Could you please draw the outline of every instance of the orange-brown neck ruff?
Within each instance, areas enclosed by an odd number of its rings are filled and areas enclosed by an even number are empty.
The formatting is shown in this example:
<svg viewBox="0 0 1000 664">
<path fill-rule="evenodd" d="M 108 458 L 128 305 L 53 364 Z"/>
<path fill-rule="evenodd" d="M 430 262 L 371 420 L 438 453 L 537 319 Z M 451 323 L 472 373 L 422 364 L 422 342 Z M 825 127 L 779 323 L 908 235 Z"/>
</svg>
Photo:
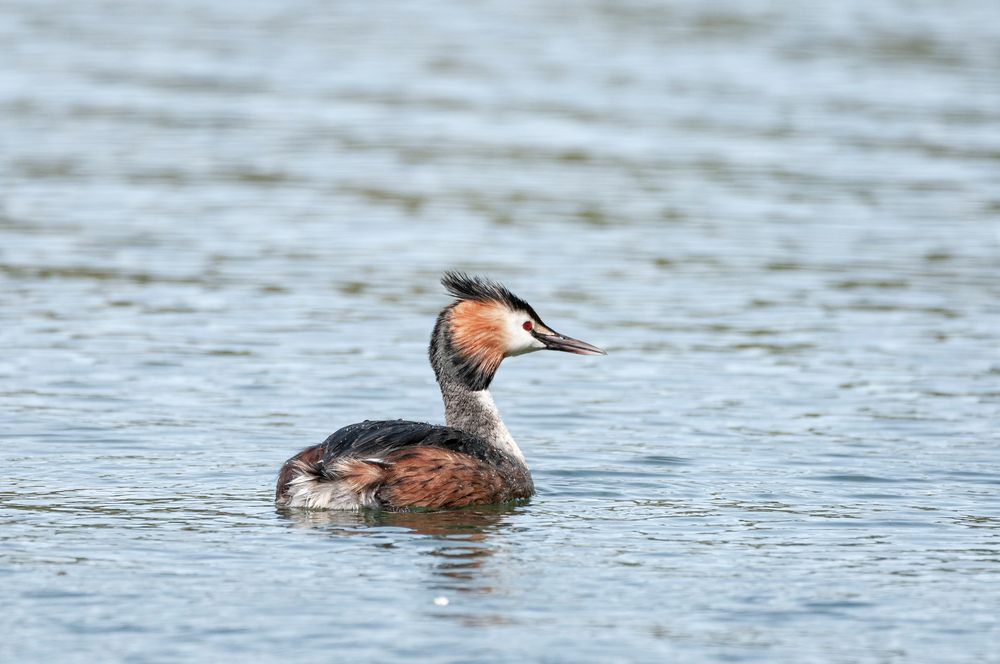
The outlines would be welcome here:
<svg viewBox="0 0 1000 664">
<path fill-rule="evenodd" d="M 461 363 L 473 368 L 481 376 L 492 378 L 504 357 L 505 345 L 504 336 L 505 310 L 503 306 L 493 302 L 485 301 L 466 300 L 458 303 L 452 310 L 450 324 L 451 338 L 456 350 L 461 356 Z"/>
</svg>

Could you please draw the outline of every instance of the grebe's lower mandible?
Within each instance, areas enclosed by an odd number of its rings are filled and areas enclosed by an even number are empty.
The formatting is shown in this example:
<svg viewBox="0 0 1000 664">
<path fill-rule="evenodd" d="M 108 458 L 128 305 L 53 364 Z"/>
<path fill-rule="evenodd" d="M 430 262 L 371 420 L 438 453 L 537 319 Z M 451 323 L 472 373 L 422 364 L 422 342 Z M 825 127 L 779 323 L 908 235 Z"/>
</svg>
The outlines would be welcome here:
<svg viewBox="0 0 1000 664">
<path fill-rule="evenodd" d="M 347 510 L 364 509 L 453 508 L 476 504 L 500 503 L 530 497 L 535 490 L 524 457 L 501 419 L 488 388 L 503 358 L 541 350 L 555 350 L 584 355 L 604 355 L 600 348 L 559 334 L 544 324 L 531 306 L 495 281 L 448 271 L 441 282 L 456 300 L 442 310 L 436 321 L 429 348 L 430 359 L 445 402 L 446 426 L 398 420 L 361 422 L 340 429 L 320 444 L 305 449 L 282 465 L 277 481 L 276 500 L 279 506 Z"/>
</svg>

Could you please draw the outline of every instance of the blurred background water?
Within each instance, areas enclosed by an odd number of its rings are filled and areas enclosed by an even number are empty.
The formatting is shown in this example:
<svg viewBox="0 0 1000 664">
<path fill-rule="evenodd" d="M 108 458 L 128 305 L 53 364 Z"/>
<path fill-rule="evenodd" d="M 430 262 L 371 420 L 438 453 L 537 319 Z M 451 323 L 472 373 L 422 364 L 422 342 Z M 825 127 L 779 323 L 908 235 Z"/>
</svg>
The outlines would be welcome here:
<svg viewBox="0 0 1000 664">
<path fill-rule="evenodd" d="M 992 0 L 801 3 L 769 1 L 241 2 L 3 0 L 0 7 L 0 661 L 260 661 L 833 662 L 1000 662 L 1000 7 Z M 543 354 L 508 361 L 493 392 L 533 469 L 539 494 L 526 506 L 431 514 L 282 514 L 272 507 L 273 477 L 285 458 L 349 422 L 372 417 L 441 421 L 443 409 L 424 354 L 434 315 L 447 300 L 436 280 L 448 268 L 492 275 L 529 300 L 553 328 L 609 348 L 605 359 Z"/>
</svg>

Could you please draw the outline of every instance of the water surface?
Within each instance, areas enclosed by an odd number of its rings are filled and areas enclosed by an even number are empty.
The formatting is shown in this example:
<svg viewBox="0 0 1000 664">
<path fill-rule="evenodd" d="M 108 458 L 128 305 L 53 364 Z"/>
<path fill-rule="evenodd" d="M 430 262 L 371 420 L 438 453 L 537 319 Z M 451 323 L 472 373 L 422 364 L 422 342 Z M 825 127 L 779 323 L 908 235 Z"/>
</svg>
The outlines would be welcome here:
<svg viewBox="0 0 1000 664">
<path fill-rule="evenodd" d="M 0 416 L 0 659 L 7 661 L 265 661 L 838 662 L 997 661 L 1000 626 L 1000 19 L 994 2 L 714 2 L 226 3 L 7 1 L 0 9 Z M 436 279 L 448 268 L 491 274 L 529 301 L 552 327 L 609 349 L 607 358 L 538 354 L 506 362 L 493 393 L 533 470 L 538 494 L 528 505 L 430 514 L 287 514 L 272 507 L 273 479 L 283 459 L 345 424 L 370 417 L 441 421 L 443 410 L 424 354 L 434 315 L 447 301 Z"/>
</svg>

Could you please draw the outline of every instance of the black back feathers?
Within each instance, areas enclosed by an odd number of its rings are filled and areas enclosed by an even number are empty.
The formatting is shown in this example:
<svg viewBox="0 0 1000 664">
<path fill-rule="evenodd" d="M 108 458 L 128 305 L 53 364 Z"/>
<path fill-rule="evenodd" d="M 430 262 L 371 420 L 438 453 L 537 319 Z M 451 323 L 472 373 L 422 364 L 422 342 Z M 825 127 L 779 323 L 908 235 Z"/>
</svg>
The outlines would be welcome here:
<svg viewBox="0 0 1000 664">
<path fill-rule="evenodd" d="M 332 434 L 324 441 L 322 462 L 328 464 L 341 457 L 350 457 L 363 459 L 383 457 L 398 450 L 411 447 L 428 446 L 459 452 L 490 463 L 500 463 L 504 458 L 503 452 L 492 447 L 478 437 L 455 428 L 403 420 L 381 421 L 366 421 L 346 426 Z"/>
</svg>

